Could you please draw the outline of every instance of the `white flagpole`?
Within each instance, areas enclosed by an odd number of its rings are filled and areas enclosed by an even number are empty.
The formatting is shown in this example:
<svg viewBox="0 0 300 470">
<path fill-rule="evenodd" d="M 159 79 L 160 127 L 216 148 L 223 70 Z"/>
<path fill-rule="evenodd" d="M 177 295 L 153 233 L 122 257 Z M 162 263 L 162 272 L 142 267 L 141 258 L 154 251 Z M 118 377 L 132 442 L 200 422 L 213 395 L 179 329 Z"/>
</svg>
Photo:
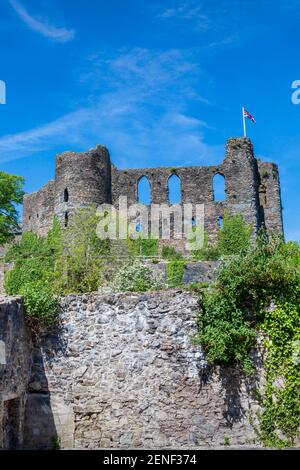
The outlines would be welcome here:
<svg viewBox="0 0 300 470">
<path fill-rule="evenodd" d="M 243 124 L 244 138 L 246 137 L 246 125 L 245 120 L 244 109 L 246 108 L 242 107 Z"/>
</svg>

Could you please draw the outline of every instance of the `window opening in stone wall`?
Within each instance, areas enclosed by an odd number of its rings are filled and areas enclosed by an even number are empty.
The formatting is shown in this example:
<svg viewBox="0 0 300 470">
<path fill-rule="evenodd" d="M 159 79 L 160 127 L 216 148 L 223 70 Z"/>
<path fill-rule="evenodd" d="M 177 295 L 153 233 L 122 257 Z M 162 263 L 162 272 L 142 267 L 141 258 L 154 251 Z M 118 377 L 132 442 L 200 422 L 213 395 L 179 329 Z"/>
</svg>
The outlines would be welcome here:
<svg viewBox="0 0 300 470">
<path fill-rule="evenodd" d="M 219 173 L 214 175 L 213 180 L 213 189 L 214 201 L 217 202 L 221 202 L 226 200 L 226 198 L 225 177 Z"/>
<path fill-rule="evenodd" d="M 181 202 L 181 183 L 180 179 L 181 178 L 174 174 L 168 178 L 168 199 L 170 204 L 180 204 Z"/>
<path fill-rule="evenodd" d="M 223 225 L 223 217 L 220 216 L 218 219 L 218 225 L 219 229 L 222 229 Z"/>
<path fill-rule="evenodd" d="M 151 203 L 151 187 L 148 179 L 146 176 L 142 176 L 138 182 L 137 200 L 139 204 L 150 205 Z"/>
<path fill-rule="evenodd" d="M 64 202 L 68 202 L 69 200 L 69 195 L 67 187 L 64 191 Z"/>
<path fill-rule="evenodd" d="M 65 227 L 68 227 L 69 217 L 68 212 L 66 212 L 65 215 L 65 222 L 64 223 Z"/>
</svg>

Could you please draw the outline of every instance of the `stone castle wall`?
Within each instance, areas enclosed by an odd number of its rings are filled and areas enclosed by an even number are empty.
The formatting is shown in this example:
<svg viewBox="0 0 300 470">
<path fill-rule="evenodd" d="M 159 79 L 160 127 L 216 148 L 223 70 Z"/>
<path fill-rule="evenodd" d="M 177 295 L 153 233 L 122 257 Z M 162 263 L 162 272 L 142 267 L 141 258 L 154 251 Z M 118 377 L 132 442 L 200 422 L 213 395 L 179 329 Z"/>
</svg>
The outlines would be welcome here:
<svg viewBox="0 0 300 470">
<path fill-rule="evenodd" d="M 138 183 L 143 176 L 147 177 L 151 187 L 151 204 L 169 204 L 168 183 L 169 177 L 175 174 L 181 179 L 181 203 L 205 204 L 205 227 L 212 240 L 216 239 L 219 228 L 218 222 L 223 216 L 226 209 L 231 213 L 241 213 L 247 223 L 252 224 L 255 233 L 260 226 L 264 225 L 270 230 L 283 233 L 279 176 L 277 166 L 272 163 L 261 163 L 255 159 L 251 142 L 249 138 L 234 138 L 227 141 L 225 158 L 223 164 L 204 167 L 147 168 L 120 170 L 111 165 L 107 149 L 100 146 L 85 153 L 67 152 L 57 156 L 55 180 L 36 193 L 26 196 L 24 203 L 23 220 L 23 230 L 30 230 L 42 234 L 50 227 L 52 217 L 56 214 L 63 225 L 67 225 L 69 216 L 78 208 L 91 204 L 113 203 L 117 208 L 119 196 L 126 196 L 130 205 L 138 202 Z M 224 176 L 226 185 L 226 202 L 215 202 L 213 188 L 213 177 L 217 174 Z"/>
<path fill-rule="evenodd" d="M 0 448 L 16 448 L 24 446 L 24 432 L 25 410 L 32 358 L 31 351 L 31 335 L 25 323 L 22 300 L 21 298 L 11 297 L 5 297 L 0 295 Z"/>
<path fill-rule="evenodd" d="M 51 448 L 58 443 L 64 448 L 90 449 L 103 448 L 120 448 L 213 447 L 225 444 L 247 446 L 256 444 L 257 438 L 250 423 L 250 417 L 255 418 L 258 405 L 253 397 L 254 388 L 236 368 L 209 370 L 201 347 L 195 345 L 193 340 L 196 333 L 196 319 L 199 307 L 196 298 L 189 292 L 174 290 L 154 293 L 132 294 L 102 294 L 70 295 L 62 300 L 61 322 L 59 328 L 40 335 L 38 340 L 34 338 L 32 352 L 28 350 L 30 341 L 23 333 L 23 327 L 14 330 L 5 339 L 7 351 L 11 351 L 17 340 L 19 345 L 12 357 L 15 373 L 11 375 L 0 395 L 3 405 L 5 390 L 14 390 L 14 396 L 5 394 L 5 400 L 26 395 L 26 410 L 19 416 L 19 425 L 10 414 L 10 428 L 18 426 L 24 430 L 24 447 L 34 449 Z M 7 310 L 7 303 L 20 313 L 18 300 L 2 300 L 1 310 L 11 316 Z M 30 360 L 32 364 L 29 378 Z"/>
</svg>

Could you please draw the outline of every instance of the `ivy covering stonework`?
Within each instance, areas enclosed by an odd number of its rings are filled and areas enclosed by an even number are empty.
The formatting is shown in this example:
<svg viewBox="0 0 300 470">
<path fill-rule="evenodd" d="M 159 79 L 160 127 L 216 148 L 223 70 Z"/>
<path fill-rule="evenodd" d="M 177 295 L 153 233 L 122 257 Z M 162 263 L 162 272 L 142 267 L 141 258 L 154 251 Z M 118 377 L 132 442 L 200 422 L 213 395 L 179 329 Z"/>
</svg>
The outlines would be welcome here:
<svg viewBox="0 0 300 470">
<path fill-rule="evenodd" d="M 278 447 L 292 446 L 299 435 L 300 419 L 300 246 L 294 242 L 284 243 L 282 239 L 275 238 L 268 240 L 263 232 L 248 252 L 228 258 L 219 273 L 217 281 L 208 289 L 202 290 L 200 296 L 201 313 L 199 317 L 199 332 L 197 340 L 204 347 L 209 363 L 223 365 L 236 364 L 244 368 L 245 372 L 250 374 L 255 370 L 249 354 L 254 345 L 259 334 L 263 334 L 266 350 L 265 359 L 266 385 L 260 396 L 262 408 L 259 418 L 260 422 L 260 438 L 265 445 Z"/>
</svg>

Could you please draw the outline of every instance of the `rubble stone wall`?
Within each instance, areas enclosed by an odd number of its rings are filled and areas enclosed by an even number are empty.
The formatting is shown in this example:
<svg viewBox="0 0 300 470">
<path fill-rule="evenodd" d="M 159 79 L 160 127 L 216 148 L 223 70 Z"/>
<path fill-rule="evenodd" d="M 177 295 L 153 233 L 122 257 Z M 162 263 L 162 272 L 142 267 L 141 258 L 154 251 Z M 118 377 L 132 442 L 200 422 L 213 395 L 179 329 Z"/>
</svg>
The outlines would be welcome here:
<svg viewBox="0 0 300 470">
<path fill-rule="evenodd" d="M 194 338 L 197 331 L 196 320 L 199 309 L 197 300 L 190 292 L 175 290 L 140 294 L 105 294 L 71 295 L 62 300 L 61 328 L 41 336 L 34 346 L 32 375 L 29 382 L 26 421 L 26 447 L 39 448 L 51 447 L 56 439 L 64 447 L 81 449 L 141 447 L 212 447 L 226 444 L 237 445 L 253 445 L 257 438 L 249 421 L 255 418 L 258 406 L 252 395 L 252 386 L 239 370 L 233 368 L 210 370 L 200 347 L 194 344 Z"/>
</svg>

